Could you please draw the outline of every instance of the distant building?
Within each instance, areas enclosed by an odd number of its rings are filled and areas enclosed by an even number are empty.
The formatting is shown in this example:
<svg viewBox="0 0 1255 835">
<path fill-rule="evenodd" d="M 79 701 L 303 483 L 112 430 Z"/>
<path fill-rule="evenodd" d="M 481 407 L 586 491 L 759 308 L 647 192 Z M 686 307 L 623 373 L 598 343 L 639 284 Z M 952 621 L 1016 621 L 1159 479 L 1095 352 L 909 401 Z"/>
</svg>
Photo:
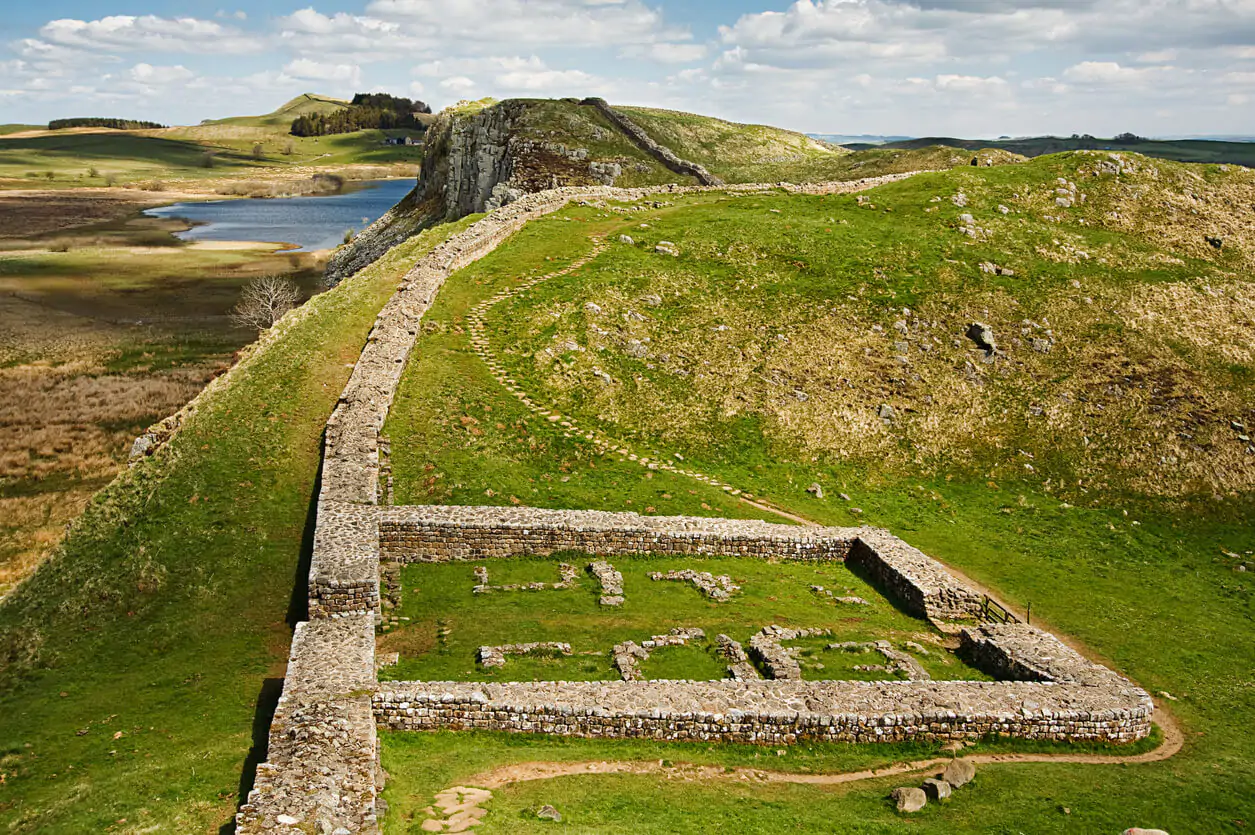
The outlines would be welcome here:
<svg viewBox="0 0 1255 835">
<path fill-rule="evenodd" d="M 389 146 L 414 146 L 420 144 L 419 141 L 414 138 L 409 136 L 404 137 L 386 138 L 382 144 Z"/>
</svg>

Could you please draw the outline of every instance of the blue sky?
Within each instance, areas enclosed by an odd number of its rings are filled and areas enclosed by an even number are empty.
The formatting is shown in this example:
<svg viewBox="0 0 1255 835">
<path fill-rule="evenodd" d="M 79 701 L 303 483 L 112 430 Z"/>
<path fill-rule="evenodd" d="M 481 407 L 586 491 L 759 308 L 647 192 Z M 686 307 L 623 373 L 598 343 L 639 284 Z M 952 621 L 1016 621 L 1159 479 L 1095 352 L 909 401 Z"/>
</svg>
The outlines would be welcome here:
<svg viewBox="0 0 1255 835">
<path fill-rule="evenodd" d="M 601 95 L 615 102 L 669 107 L 814 132 L 989 136 L 1044 133 L 1255 134 L 1255 0 L 739 0 L 655 3 L 650 0 L 386 0 L 220 3 L 203 0 L 78 0 L 8 5 L 0 19 L 0 124 L 81 115 L 120 116 L 178 123 L 267 111 L 303 91 L 346 97 L 357 91 L 384 91 L 421 98 L 437 109 L 467 97 Z"/>
</svg>

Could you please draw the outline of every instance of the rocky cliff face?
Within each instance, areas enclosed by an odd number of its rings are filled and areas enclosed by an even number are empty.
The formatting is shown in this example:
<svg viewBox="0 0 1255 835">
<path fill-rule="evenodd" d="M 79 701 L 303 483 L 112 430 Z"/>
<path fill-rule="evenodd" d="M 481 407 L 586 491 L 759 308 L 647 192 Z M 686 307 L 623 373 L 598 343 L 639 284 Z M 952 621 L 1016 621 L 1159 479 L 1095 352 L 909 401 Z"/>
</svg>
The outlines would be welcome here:
<svg viewBox="0 0 1255 835">
<path fill-rule="evenodd" d="M 693 181 L 688 174 L 671 171 L 655 154 L 646 152 L 598 109 L 570 101 L 550 102 L 510 100 L 478 108 L 449 109 L 441 113 L 425 134 L 423 168 L 414 192 L 331 257 L 324 281 L 331 287 L 376 260 L 390 249 L 428 226 L 499 208 L 527 194 L 563 186 L 640 185 Z"/>
</svg>

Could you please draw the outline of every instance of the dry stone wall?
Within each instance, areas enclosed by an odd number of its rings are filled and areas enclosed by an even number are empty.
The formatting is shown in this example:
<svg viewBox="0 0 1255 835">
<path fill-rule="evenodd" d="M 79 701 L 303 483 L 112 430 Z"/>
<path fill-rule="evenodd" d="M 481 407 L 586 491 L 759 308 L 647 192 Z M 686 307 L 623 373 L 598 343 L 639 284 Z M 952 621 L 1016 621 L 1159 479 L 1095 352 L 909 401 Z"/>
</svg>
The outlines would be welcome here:
<svg viewBox="0 0 1255 835">
<path fill-rule="evenodd" d="M 387 559 L 405 562 L 435 562 L 488 559 L 524 555 L 546 555 L 566 551 L 577 551 L 600 556 L 638 554 L 770 557 L 821 560 L 844 560 L 861 529 L 845 528 L 808 528 L 755 521 L 688 517 L 657 517 L 615 512 L 550 510 L 521 507 L 467 507 L 426 506 L 383 508 L 379 514 L 379 547 Z"/>
<path fill-rule="evenodd" d="M 912 740 L 970 740 L 992 733 L 1039 740 L 1131 742 L 1148 734 L 1152 708 L 1142 692 L 1127 684 L 1118 690 L 1098 689 L 1082 685 L 1016 682 L 835 682 L 726 680 L 710 682 L 533 682 L 499 683 L 433 682 L 393 683 L 373 698 L 375 713 L 380 725 L 394 731 L 453 729 L 562 734 L 581 737 L 789 744 L 804 740 L 855 742 L 892 742 Z"/>
</svg>

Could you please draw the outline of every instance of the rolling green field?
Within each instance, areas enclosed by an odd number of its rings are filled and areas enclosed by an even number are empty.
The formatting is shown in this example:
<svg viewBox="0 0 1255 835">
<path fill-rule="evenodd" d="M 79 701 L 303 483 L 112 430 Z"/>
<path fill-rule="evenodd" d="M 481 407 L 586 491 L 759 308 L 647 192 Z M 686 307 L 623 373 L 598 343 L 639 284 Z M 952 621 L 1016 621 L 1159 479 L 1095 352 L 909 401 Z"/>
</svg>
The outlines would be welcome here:
<svg viewBox="0 0 1255 835">
<path fill-rule="evenodd" d="M 939 679 L 984 678 L 941 646 L 941 635 L 926 622 L 903 613 L 842 563 L 817 564 L 730 558 L 684 559 L 611 557 L 612 564 L 624 577 L 625 601 L 621 607 L 599 607 L 600 583 L 584 570 L 593 557 L 571 553 L 550 558 L 407 566 L 401 572 L 402 604 L 391 614 L 407 620 L 380 641 L 380 650 L 400 653 L 400 665 L 381 670 L 381 677 L 393 680 L 571 681 L 620 679 L 610 651 L 617 642 L 640 642 L 675 628 L 701 628 L 707 635 L 686 647 L 657 648 L 640 666 L 647 679 L 709 680 L 727 678 L 727 663 L 718 657 L 715 637 L 722 633 L 745 645 L 765 625 L 830 629 L 831 636 L 816 636 L 785 643 L 803 649 L 803 675 L 814 680 L 877 680 L 894 677 L 882 672 L 854 670 L 854 666 L 881 664 L 882 657 L 827 649 L 828 643 L 888 640 Z M 502 669 L 484 668 L 476 664 L 477 648 L 525 642 L 558 642 L 570 644 L 573 655 L 542 658 L 511 655 Z M 651 580 L 650 573 L 687 569 L 729 576 L 740 588 L 728 602 L 713 602 L 688 582 Z M 490 585 L 558 582 L 558 562 L 567 562 L 580 572 L 574 588 L 473 593 L 475 565 L 487 569 Z M 841 596 L 860 596 L 868 605 L 836 602 L 811 590 L 817 584 Z M 906 641 L 925 642 L 932 648 L 923 654 L 904 645 Z"/>
<path fill-rule="evenodd" d="M 97 130 L 46 131 L 39 135 L 5 138 L 6 131 L 0 131 L 0 180 L 3 187 L 49 188 L 161 182 L 164 187 L 226 177 L 259 177 L 308 166 L 323 168 L 356 165 L 418 165 L 421 161 L 420 146 L 383 146 L 384 137 L 407 135 L 407 131 L 368 130 L 334 136 L 301 138 L 288 135 L 292 120 L 303 113 L 342 107 L 343 103 L 307 94 L 291 101 L 270 114 L 210 121 L 197 126 L 135 131 Z"/>
<path fill-rule="evenodd" d="M 488 318 L 493 351 L 533 398 L 640 451 L 680 452 L 692 467 L 822 523 L 882 525 L 1033 613 L 1033 620 L 1072 637 L 1151 691 L 1184 727 L 1186 750 L 1167 762 L 1122 766 L 1043 764 L 984 767 L 975 790 L 917 817 L 917 831 L 1101 832 L 1139 824 L 1180 832 L 1238 832 L 1249 821 L 1253 706 L 1248 698 L 1255 610 L 1245 572 L 1255 551 L 1248 457 L 1230 422 L 1250 421 L 1244 267 L 1251 255 L 1240 244 L 1217 251 L 1202 239 L 1210 224 L 1234 223 L 1217 210 L 1178 226 L 1173 216 L 1185 190 L 1237 196 L 1251 188 L 1243 173 L 1136 161 L 1117 186 L 1080 172 L 1101 159 L 1063 155 L 1026 164 L 922 176 L 856 197 L 686 198 L 661 209 L 635 206 L 580 207 L 531 225 L 506 247 L 451 280 L 427 327 L 389 420 L 399 502 L 530 504 L 668 513 L 689 511 L 696 496 L 668 486 L 669 503 L 655 492 L 658 475 L 637 467 L 609 492 L 600 479 L 605 468 L 633 465 L 533 424 L 515 400 L 476 367 L 461 312 L 504 285 L 556 269 L 555 251 L 585 252 L 590 234 L 604 234 L 613 246 L 594 263 L 494 307 Z M 698 831 L 726 825 L 760 833 L 834 826 L 868 832 L 899 831 L 884 781 L 838 787 L 744 787 L 646 776 L 571 777 L 510 787 L 483 831 L 529 831 L 538 805 L 556 802 L 578 832 L 625 824 L 640 832 Z M 393 775 L 391 832 L 412 831 L 435 791 L 468 779 L 491 764 L 544 759 L 564 742 L 388 736 L 383 761 Z M 991 324 L 1002 352 L 988 361 L 964 333 L 974 318 Z M 1074 212 L 1055 205 L 1059 177 L 1079 185 Z M 569 743 L 587 760 L 616 757 L 609 743 Z M 1140 212 L 1128 196 L 1158 182 L 1155 201 Z M 1169 429 L 1201 440 L 1168 451 Z M 1181 329 L 1191 315 L 1213 323 L 1204 333 Z M 676 243 L 678 259 L 651 251 L 661 239 Z M 623 351 L 629 338 L 648 346 L 644 358 Z M 446 749 L 449 757 L 435 780 L 431 758 Z M 975 215 L 976 238 L 965 234 L 963 214 Z M 1050 354 L 1033 350 L 1031 339 L 1051 340 Z M 888 425 L 878 417 L 882 403 L 896 409 Z M 637 489 L 657 498 L 626 505 Z M 1050 421 L 1033 423 L 1041 403 Z M 805 492 L 818 481 L 824 500 Z"/>
</svg>

